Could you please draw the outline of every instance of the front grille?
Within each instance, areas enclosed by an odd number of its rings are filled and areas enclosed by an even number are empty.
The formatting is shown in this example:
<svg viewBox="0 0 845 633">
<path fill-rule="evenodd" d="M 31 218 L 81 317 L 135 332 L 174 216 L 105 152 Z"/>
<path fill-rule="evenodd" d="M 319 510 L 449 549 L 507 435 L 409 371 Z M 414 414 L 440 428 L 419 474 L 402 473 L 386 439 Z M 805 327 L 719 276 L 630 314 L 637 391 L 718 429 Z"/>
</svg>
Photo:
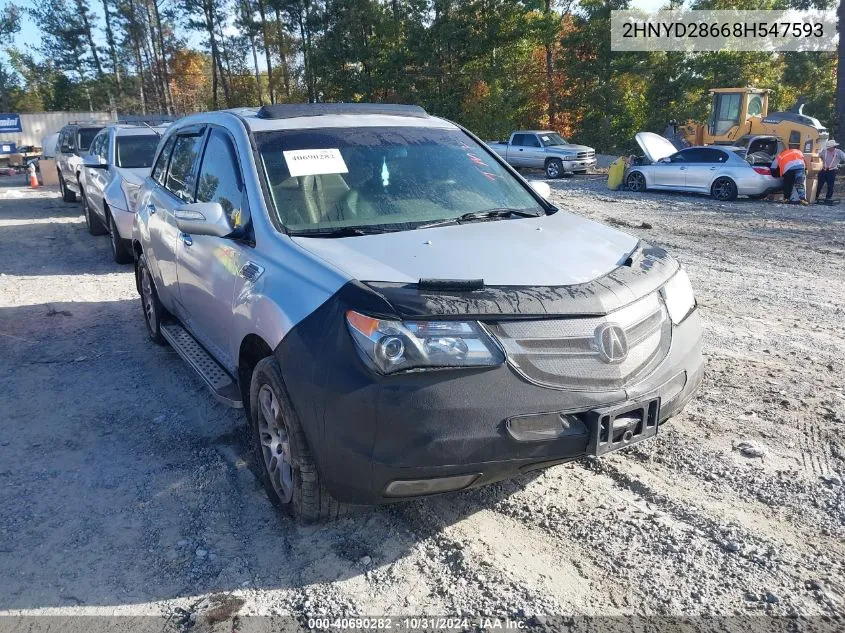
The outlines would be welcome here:
<svg viewBox="0 0 845 633">
<path fill-rule="evenodd" d="M 625 388 L 643 379 L 665 358 L 671 344 L 671 325 L 664 306 L 657 293 L 652 294 L 606 316 L 578 318 L 539 320 L 502 321 L 486 324 L 491 332 L 501 343 L 507 354 L 509 364 L 533 383 L 554 388 L 589 391 L 605 391 Z M 619 326 L 627 343 L 627 354 L 621 361 L 611 362 L 600 350 L 599 332 L 609 326 Z"/>
<path fill-rule="evenodd" d="M 577 159 L 592 159 L 595 155 L 595 151 L 582 151 L 577 153 Z"/>
</svg>

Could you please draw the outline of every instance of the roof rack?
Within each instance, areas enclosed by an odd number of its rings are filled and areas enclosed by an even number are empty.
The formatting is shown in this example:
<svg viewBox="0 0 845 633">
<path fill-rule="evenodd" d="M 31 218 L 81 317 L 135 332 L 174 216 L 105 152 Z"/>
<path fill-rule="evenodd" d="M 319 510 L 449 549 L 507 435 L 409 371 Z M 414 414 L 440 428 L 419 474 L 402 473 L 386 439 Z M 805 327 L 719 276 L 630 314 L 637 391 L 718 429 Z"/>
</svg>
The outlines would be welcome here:
<svg viewBox="0 0 845 633">
<path fill-rule="evenodd" d="M 315 104 L 278 104 L 262 106 L 258 111 L 256 117 L 263 119 L 283 119 L 314 116 L 350 114 L 372 114 L 406 116 L 426 119 L 428 115 L 422 107 L 413 105 L 386 104 L 380 103 L 317 103 Z"/>
</svg>

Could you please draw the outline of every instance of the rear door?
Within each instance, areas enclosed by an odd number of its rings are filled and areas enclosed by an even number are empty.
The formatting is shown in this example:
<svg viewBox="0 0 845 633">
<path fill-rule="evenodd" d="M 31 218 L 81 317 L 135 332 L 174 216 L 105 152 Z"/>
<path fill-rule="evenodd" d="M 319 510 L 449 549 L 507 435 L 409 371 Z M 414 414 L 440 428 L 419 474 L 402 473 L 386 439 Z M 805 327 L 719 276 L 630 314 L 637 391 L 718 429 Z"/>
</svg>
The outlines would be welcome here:
<svg viewBox="0 0 845 633">
<path fill-rule="evenodd" d="M 543 168 L 546 155 L 543 147 L 536 134 L 527 134 L 525 137 L 526 145 L 524 155 L 525 167 Z"/>
<path fill-rule="evenodd" d="M 231 370 L 235 365 L 231 350 L 231 341 L 234 295 L 240 279 L 239 272 L 247 261 L 252 248 L 242 240 L 200 235 L 187 235 L 179 240 L 177 247 L 177 266 L 181 301 L 185 311 L 185 321 L 194 335 L 220 361 Z M 244 228 L 249 223 L 249 206 L 235 142 L 225 129 L 214 126 L 210 130 L 200 166 L 196 197 L 196 202 L 217 202 L 221 204 L 234 230 Z"/>
<path fill-rule="evenodd" d="M 526 134 L 514 134 L 511 139 L 511 143 L 508 149 L 508 161 L 512 166 L 521 167 L 527 166 L 530 152 L 530 147 L 528 139 L 530 135 Z"/>
<path fill-rule="evenodd" d="M 109 168 L 101 169 L 86 167 L 82 167 L 85 171 L 86 196 L 90 205 L 98 216 L 105 219 L 103 204 L 103 193 L 109 179 Z M 89 152 L 91 157 L 107 164 L 109 140 L 109 130 L 102 130 L 91 144 Z"/>
<path fill-rule="evenodd" d="M 206 128 L 202 126 L 180 130 L 168 139 L 154 168 L 152 176 L 157 185 L 153 188 L 146 204 L 149 218 L 150 247 L 152 251 L 156 269 L 159 293 L 167 296 L 169 300 L 163 302 L 168 309 L 180 313 L 179 296 L 177 281 L 176 255 L 180 233 L 176 225 L 174 211 L 183 204 L 195 201 L 196 173 Z M 159 164 L 163 157 L 166 163 Z"/>
<path fill-rule="evenodd" d="M 74 155 L 75 145 L 76 128 L 65 128 L 61 133 L 59 140 L 58 151 L 58 163 L 60 172 L 62 177 L 66 183 L 74 179 L 69 163 L 69 159 Z"/>
<path fill-rule="evenodd" d="M 687 189 L 709 192 L 712 181 L 717 176 L 720 169 L 727 162 L 728 154 L 723 150 L 712 148 L 692 148 L 683 151 L 689 152 L 689 163 L 686 170 L 685 185 Z"/>
</svg>

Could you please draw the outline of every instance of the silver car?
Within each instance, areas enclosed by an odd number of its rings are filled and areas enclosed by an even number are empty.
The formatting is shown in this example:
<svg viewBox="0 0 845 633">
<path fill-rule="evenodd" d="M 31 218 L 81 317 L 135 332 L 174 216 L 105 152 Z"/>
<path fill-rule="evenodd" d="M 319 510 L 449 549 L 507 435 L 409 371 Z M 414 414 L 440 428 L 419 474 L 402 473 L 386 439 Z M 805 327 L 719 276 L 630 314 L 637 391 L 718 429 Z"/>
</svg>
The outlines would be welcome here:
<svg viewBox="0 0 845 633">
<path fill-rule="evenodd" d="M 625 183 L 630 191 L 644 191 L 648 189 L 671 190 L 711 194 L 716 200 L 725 201 L 733 200 L 739 195 L 760 198 L 782 188 L 782 180 L 772 176 L 768 166 L 752 166 L 734 148 L 721 146 L 696 146 L 678 150 L 668 139 L 653 133 L 641 132 L 635 136 L 647 159 L 647 163 L 630 167 L 625 177 Z"/>
<path fill-rule="evenodd" d="M 190 115 L 169 127 L 139 196 L 133 235 L 137 286 L 150 339 L 174 348 L 224 403 L 246 409 L 255 465 L 272 500 L 307 521 L 335 517 L 343 503 L 375 504 L 478 486 L 587 455 L 602 455 L 655 437 L 660 425 L 683 409 L 703 377 L 699 312 L 687 273 L 665 250 L 550 204 L 547 183 L 529 183 L 469 131 L 412 106 L 355 103 L 270 106 Z"/>
<path fill-rule="evenodd" d="M 148 174 L 162 133 L 167 127 L 154 128 L 125 125 L 109 125 L 101 130 L 92 140 L 89 152 L 84 156 L 79 176 L 79 185 L 85 219 L 89 232 L 93 235 L 110 234 L 112 253 L 115 262 L 125 264 L 133 261 L 131 246 L 132 227 L 135 215 L 135 202 L 141 185 Z"/>
</svg>

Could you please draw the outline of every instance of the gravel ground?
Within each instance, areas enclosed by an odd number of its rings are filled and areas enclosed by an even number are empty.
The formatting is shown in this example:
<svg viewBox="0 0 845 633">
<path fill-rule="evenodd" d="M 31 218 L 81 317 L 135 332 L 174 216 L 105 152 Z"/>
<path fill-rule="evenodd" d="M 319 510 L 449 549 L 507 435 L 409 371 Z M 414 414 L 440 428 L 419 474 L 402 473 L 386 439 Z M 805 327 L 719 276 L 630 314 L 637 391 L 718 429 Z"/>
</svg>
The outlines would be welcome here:
<svg viewBox="0 0 845 633">
<path fill-rule="evenodd" d="M 18 179 L 0 179 L 0 571 L 0 614 L 71 614 L 154 615 L 159 628 L 232 631 L 231 618 L 240 615 L 392 614 L 591 615 L 818 615 L 833 622 L 845 612 L 845 284 L 845 214 L 841 206 L 804 208 L 745 200 L 722 205 L 704 197 L 608 191 L 597 177 L 551 182 L 556 203 L 666 247 L 684 263 L 696 289 L 705 326 L 706 378 L 698 397 L 651 442 L 605 458 L 560 466 L 536 475 L 463 493 L 375 509 L 327 526 L 299 527 L 277 514 L 251 469 L 241 413 L 219 406 L 173 351 L 148 343 L 130 268 L 111 264 L 107 240 L 87 235 L 79 204 L 62 203 L 54 189 L 25 190 Z"/>
</svg>

